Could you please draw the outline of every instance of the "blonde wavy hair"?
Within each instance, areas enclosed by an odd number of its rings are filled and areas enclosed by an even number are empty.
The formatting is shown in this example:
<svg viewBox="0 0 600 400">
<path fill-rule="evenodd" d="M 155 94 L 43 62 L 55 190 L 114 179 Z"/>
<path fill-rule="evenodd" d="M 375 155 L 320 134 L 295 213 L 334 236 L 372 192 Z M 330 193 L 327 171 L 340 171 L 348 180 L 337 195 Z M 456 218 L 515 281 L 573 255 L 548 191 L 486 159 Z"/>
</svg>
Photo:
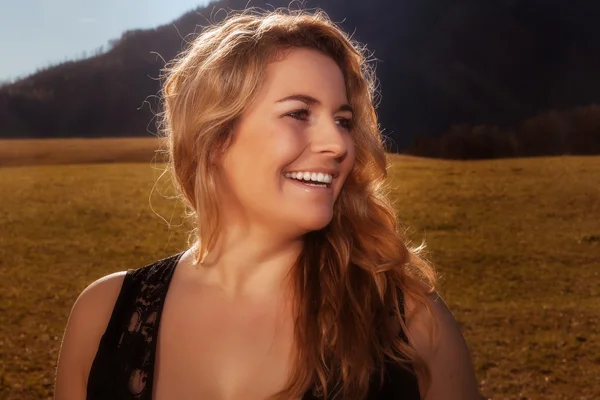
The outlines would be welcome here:
<svg viewBox="0 0 600 400">
<path fill-rule="evenodd" d="M 324 398 L 365 399 L 371 379 L 376 373 L 383 382 L 384 362 L 396 362 L 411 371 L 421 370 L 426 378 L 430 376 L 427 366 L 411 346 L 405 320 L 403 298 L 408 295 L 431 314 L 428 294 L 434 291 L 436 279 L 434 270 L 422 254 L 424 245 L 411 249 L 397 220 L 386 183 L 388 165 L 374 107 L 376 91 L 374 71 L 362 47 L 347 35 L 320 10 L 312 11 L 281 9 L 267 12 L 251 9 L 232 13 L 223 21 L 205 28 L 165 70 L 163 78 L 161 128 L 168 145 L 168 168 L 194 222 L 193 238 L 195 262 L 201 262 L 214 245 L 219 235 L 219 210 L 212 162 L 215 156 L 225 151 L 235 122 L 253 101 L 261 87 L 267 64 L 283 57 L 294 48 L 315 49 L 332 58 L 343 72 L 349 103 L 354 109 L 352 133 L 356 150 L 356 161 L 334 206 L 334 216 L 327 228 L 306 234 L 303 251 L 293 267 L 295 310 L 295 352 L 288 384 L 275 398 L 289 398 L 300 395 L 310 384 Z"/>
</svg>

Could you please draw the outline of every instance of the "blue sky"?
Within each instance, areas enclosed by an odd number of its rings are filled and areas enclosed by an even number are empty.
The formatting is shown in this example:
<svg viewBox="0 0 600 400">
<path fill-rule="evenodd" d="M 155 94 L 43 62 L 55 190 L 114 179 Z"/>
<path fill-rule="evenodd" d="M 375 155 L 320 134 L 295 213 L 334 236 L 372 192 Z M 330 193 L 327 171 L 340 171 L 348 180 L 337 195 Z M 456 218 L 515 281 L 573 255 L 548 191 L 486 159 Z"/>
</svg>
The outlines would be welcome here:
<svg viewBox="0 0 600 400">
<path fill-rule="evenodd" d="M 75 58 L 81 58 L 84 52 L 90 54 L 101 46 L 106 49 L 109 40 L 119 38 L 124 31 L 139 28 L 152 28 L 172 21 L 191 9 L 208 4 L 211 0 L 0 0 L 0 81 L 8 81 L 28 75 L 41 67 Z"/>
</svg>

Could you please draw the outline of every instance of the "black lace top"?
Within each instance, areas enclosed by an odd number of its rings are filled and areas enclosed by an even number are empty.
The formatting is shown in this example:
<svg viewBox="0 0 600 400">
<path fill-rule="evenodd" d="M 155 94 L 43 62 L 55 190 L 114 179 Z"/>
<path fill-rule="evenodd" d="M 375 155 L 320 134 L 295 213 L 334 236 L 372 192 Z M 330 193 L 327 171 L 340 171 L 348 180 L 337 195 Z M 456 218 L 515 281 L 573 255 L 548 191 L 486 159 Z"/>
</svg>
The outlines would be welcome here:
<svg viewBox="0 0 600 400">
<path fill-rule="evenodd" d="M 137 269 L 128 270 L 108 325 L 102 338 L 89 375 L 87 389 L 87 400 L 152 400 L 153 375 L 156 352 L 156 339 L 164 301 L 174 269 L 183 252 L 182 252 Z M 386 379 L 381 389 L 378 385 L 370 391 L 368 400 L 419 400 L 420 396 L 415 376 L 399 366 L 390 365 L 386 366 Z M 317 400 L 310 390 L 303 396 L 303 400 Z"/>
</svg>

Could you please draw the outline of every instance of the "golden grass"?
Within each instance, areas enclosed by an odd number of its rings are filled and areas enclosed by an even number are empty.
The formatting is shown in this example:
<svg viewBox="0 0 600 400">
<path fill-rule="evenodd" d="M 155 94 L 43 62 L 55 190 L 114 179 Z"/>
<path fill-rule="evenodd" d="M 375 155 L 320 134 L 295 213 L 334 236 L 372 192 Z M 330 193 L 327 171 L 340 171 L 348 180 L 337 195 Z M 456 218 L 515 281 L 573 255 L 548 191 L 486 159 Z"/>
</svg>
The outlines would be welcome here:
<svg viewBox="0 0 600 400">
<path fill-rule="evenodd" d="M 0 139 L 0 167 L 9 166 L 73 164 L 90 163 L 141 162 L 149 162 L 154 159 L 156 150 L 160 148 L 160 139 L 153 137 L 147 138 L 114 138 L 50 139 Z M 158 157 L 159 161 L 164 159 Z"/>
<path fill-rule="evenodd" d="M 395 164 L 390 177 L 399 216 L 415 243 L 426 237 L 431 256 L 442 276 L 441 292 L 462 326 L 464 334 L 471 349 L 482 393 L 489 399 L 600 399 L 600 157 L 562 157 L 461 162 L 420 159 L 413 157 L 391 156 Z M 181 224 L 181 206 L 165 197 L 171 193 L 167 178 L 162 178 L 150 197 L 151 190 L 160 173 L 147 163 L 34 166 L 0 168 L 0 361 L 0 399 L 51 399 L 54 369 L 64 327 L 74 299 L 88 283 L 111 272 L 138 267 L 185 248 L 186 233 Z M 152 211 L 150 204 L 159 215 L 172 222 L 170 227 Z"/>
</svg>

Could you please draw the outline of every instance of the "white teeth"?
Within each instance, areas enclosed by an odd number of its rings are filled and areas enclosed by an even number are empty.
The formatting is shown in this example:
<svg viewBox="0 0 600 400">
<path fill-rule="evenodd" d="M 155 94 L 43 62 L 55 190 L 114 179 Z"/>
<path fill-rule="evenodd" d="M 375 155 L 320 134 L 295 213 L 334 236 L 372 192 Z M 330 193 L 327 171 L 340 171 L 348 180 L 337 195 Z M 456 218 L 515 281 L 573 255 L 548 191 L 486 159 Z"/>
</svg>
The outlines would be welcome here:
<svg viewBox="0 0 600 400">
<path fill-rule="evenodd" d="M 331 174 L 323 173 L 310 172 L 306 171 L 307 172 L 287 172 L 283 175 L 288 178 L 307 181 L 312 181 L 326 184 L 330 184 L 332 182 L 333 178 Z"/>
</svg>

